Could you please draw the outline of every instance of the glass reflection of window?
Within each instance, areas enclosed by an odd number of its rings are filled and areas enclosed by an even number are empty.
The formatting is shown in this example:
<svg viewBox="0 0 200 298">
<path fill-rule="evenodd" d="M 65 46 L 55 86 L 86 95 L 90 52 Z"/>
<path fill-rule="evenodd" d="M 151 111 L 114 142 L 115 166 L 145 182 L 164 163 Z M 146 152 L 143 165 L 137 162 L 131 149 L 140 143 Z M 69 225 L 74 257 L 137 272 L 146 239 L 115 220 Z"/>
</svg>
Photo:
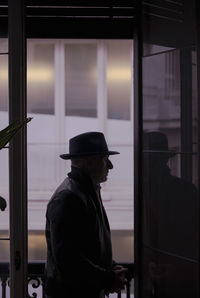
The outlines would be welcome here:
<svg viewBox="0 0 200 298">
<path fill-rule="evenodd" d="M 192 163 L 193 175 L 193 182 L 198 188 L 198 182 L 199 184 L 198 177 L 198 155 L 195 153 L 198 152 L 198 105 L 198 97 L 197 90 L 198 86 L 197 85 L 197 54 L 196 50 L 193 49 L 192 54 L 192 141 L 193 149 L 192 147 L 193 152 L 193 156 L 192 160 L 193 164 Z"/>
<path fill-rule="evenodd" d="M 106 41 L 107 49 L 107 90 L 108 112 L 108 118 L 113 119 L 130 120 L 130 102 L 132 81 L 131 68 L 132 66 L 131 57 L 132 41 L 111 41 Z"/>
<path fill-rule="evenodd" d="M 144 96 L 144 118 L 146 122 L 144 124 L 148 129 L 149 122 L 147 121 L 152 121 L 152 129 L 165 126 L 166 129 L 169 125 L 169 120 L 174 120 L 176 123 L 176 128 L 180 127 L 180 66 L 179 51 L 173 51 L 168 53 L 159 54 L 155 56 L 145 57 L 143 65 L 143 82 L 144 88 L 143 92 Z"/>
<path fill-rule="evenodd" d="M 180 68 L 179 51 L 170 51 L 165 54 L 165 95 L 164 99 L 167 100 L 171 100 L 173 101 L 175 105 L 179 105 L 180 81 Z"/>
<path fill-rule="evenodd" d="M 54 45 L 46 43 L 47 44 L 35 44 L 30 42 L 27 46 L 27 108 L 29 113 L 54 114 Z"/>
<path fill-rule="evenodd" d="M 65 114 L 72 116 L 97 117 L 97 49 L 96 45 L 92 44 L 70 44 L 65 46 L 65 95 L 66 107 Z"/>
<path fill-rule="evenodd" d="M 159 130 L 166 134 L 170 150 L 181 151 L 181 141 L 180 136 L 181 120 L 180 81 L 180 58 L 179 51 L 176 50 L 143 58 L 143 107 L 144 119 L 143 126 L 145 130 Z M 170 168 L 173 175 L 180 176 L 180 155 L 177 155 L 170 160 Z"/>
</svg>

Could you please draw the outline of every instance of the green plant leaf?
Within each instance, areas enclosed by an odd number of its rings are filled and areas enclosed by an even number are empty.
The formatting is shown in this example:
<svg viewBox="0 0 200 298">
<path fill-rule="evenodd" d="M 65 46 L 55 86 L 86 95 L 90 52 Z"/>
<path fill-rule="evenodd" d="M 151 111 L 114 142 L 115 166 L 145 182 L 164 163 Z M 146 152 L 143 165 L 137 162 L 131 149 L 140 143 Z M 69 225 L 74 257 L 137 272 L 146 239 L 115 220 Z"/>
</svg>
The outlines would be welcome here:
<svg viewBox="0 0 200 298">
<path fill-rule="evenodd" d="M 3 211 L 6 209 L 7 205 L 6 200 L 4 198 L 0 196 L 0 210 Z"/>
<path fill-rule="evenodd" d="M 23 121 L 16 121 L 9 125 L 7 127 L 0 131 L 0 150 L 5 147 L 5 146 L 14 136 L 19 130 L 29 122 L 33 119 L 29 117 L 30 118 L 27 118 Z"/>
</svg>

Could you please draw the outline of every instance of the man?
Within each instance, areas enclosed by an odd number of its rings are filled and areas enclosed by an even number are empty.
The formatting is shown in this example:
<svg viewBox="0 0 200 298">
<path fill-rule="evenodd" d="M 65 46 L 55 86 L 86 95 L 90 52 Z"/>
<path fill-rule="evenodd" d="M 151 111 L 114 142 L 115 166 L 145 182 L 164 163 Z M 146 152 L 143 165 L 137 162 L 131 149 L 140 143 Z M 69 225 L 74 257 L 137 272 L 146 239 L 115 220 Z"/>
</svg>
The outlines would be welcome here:
<svg viewBox="0 0 200 298">
<path fill-rule="evenodd" d="M 114 263 L 112 259 L 112 251 L 109 225 L 105 210 L 102 204 L 100 193 L 100 183 L 107 180 L 108 173 L 113 167 L 108 155 L 119 154 L 115 151 L 109 151 L 103 134 L 99 132 L 89 132 L 81 134 L 69 140 L 69 154 L 62 154 L 60 157 L 66 160 L 71 159 L 72 169 L 68 176 L 57 189 L 47 206 L 46 221 L 47 261 L 46 271 L 47 275 L 46 286 L 46 293 L 47 297 L 60 298 L 103 298 L 107 294 L 111 292 L 117 292 L 121 290 L 127 281 L 126 278 L 127 269 Z"/>
</svg>

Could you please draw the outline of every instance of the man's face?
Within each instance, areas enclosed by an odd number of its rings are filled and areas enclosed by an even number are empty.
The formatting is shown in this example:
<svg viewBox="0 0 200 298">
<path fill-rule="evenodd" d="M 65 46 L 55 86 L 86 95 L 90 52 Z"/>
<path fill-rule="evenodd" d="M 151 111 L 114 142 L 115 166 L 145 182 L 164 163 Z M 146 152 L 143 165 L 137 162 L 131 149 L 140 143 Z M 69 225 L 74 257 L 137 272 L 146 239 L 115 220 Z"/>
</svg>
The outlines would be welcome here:
<svg viewBox="0 0 200 298">
<path fill-rule="evenodd" d="M 94 183 L 98 184 L 106 181 L 107 179 L 108 174 L 109 170 L 113 168 L 113 166 L 110 160 L 109 161 L 109 156 L 92 156 L 87 159 L 88 169 L 90 176 L 94 182 Z"/>
</svg>

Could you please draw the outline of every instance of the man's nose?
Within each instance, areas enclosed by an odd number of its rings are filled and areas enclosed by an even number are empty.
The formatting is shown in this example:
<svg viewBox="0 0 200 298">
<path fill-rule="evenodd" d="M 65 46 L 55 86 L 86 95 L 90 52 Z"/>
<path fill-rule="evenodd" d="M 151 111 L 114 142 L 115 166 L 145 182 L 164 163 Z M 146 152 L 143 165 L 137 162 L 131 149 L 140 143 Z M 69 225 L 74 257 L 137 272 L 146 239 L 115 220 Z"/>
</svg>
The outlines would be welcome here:
<svg viewBox="0 0 200 298">
<path fill-rule="evenodd" d="M 108 158 L 107 162 L 108 160 L 107 164 L 109 169 L 112 169 L 113 168 L 113 164 L 112 163 Z"/>
</svg>

